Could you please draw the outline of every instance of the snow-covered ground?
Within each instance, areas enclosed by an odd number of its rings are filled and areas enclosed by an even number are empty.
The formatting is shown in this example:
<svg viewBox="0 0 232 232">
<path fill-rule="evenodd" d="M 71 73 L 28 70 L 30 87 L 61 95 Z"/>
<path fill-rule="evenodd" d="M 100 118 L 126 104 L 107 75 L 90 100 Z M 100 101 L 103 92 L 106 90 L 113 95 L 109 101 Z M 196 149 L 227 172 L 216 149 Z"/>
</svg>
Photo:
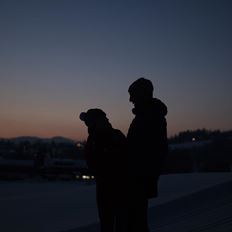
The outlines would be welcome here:
<svg viewBox="0 0 232 232">
<path fill-rule="evenodd" d="M 150 207 L 168 202 L 179 198 L 186 195 L 202 190 L 218 184 L 232 180 L 232 172 L 228 172 L 223 173 L 199 173 L 179 174 L 165 175 L 161 176 L 159 183 L 159 197 L 150 201 Z"/>
<path fill-rule="evenodd" d="M 52 182 L 38 181 L 24 181 L 22 182 L 0 182 L 0 231 L 7 232 L 22 231 L 27 232 L 56 232 L 63 231 L 93 223 L 98 220 L 97 211 L 95 201 L 95 185 L 82 183 L 75 181 Z M 192 193 L 217 184 L 232 180 L 232 173 L 204 173 L 200 174 L 181 174 L 165 175 L 161 177 L 160 181 L 159 198 L 150 201 L 150 207 L 170 201 L 182 196 Z"/>
<path fill-rule="evenodd" d="M 67 182 L 45 182 L 29 183 L 11 182 L 7 183 L 3 182 L 0 185 L 0 222 L 0 231 L 9 232 L 18 231 L 31 232 L 35 232 L 39 231 L 44 232 L 49 231 L 49 232 L 65 230 L 71 228 L 87 224 L 97 220 L 97 212 L 95 204 L 95 186 L 78 183 L 77 181 Z"/>
</svg>

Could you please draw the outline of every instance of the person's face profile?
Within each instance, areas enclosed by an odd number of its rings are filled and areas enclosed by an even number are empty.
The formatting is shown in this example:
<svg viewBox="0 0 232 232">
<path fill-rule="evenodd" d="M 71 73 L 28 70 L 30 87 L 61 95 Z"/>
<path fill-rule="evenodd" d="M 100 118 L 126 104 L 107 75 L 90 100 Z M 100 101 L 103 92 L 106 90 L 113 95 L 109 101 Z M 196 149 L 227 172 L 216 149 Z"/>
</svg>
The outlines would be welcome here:
<svg viewBox="0 0 232 232">
<path fill-rule="evenodd" d="M 141 97 L 138 93 L 133 92 L 129 92 L 129 101 L 134 104 L 135 104 L 139 103 L 142 99 L 142 95 Z"/>
<path fill-rule="evenodd" d="M 108 128 L 108 119 L 106 118 L 101 118 L 97 120 L 96 125 L 96 129 L 100 131 L 103 131 Z"/>
<path fill-rule="evenodd" d="M 95 124 L 97 123 L 92 120 L 86 120 L 85 123 L 86 126 L 91 129 L 95 128 Z"/>
<path fill-rule="evenodd" d="M 129 92 L 129 101 L 134 104 L 135 102 L 135 97 L 133 93 Z"/>
<path fill-rule="evenodd" d="M 109 126 L 108 119 L 106 118 L 99 118 L 95 120 L 89 120 L 85 121 L 86 126 L 87 126 L 89 131 L 94 132 L 99 132 L 104 131 L 108 129 L 108 124 Z"/>
</svg>

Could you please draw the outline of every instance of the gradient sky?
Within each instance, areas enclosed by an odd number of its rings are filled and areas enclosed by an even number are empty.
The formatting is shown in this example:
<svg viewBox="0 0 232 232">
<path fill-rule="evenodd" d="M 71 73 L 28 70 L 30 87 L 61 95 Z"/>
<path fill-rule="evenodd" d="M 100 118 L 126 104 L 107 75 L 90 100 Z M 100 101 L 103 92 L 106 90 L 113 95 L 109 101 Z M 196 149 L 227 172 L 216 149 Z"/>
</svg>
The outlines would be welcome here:
<svg viewBox="0 0 232 232">
<path fill-rule="evenodd" d="M 131 112 L 133 105 L 129 102 L 128 87 L 133 81 L 142 76 L 146 77 L 153 82 L 155 90 L 154 95 L 167 104 L 169 112 L 167 118 L 169 136 L 183 130 L 202 128 L 227 130 L 232 128 L 232 13 L 232 0 L 120 0 L 26 0 L 0 0 L 0 133 L 0 137 L 13 137 L 21 135 L 31 135 L 48 137 L 60 135 L 76 139 L 85 139 L 87 135 L 86 128 L 78 117 L 79 113 L 93 107 L 102 108 L 107 114 L 113 126 L 120 129 L 126 134 L 133 116 Z"/>
</svg>

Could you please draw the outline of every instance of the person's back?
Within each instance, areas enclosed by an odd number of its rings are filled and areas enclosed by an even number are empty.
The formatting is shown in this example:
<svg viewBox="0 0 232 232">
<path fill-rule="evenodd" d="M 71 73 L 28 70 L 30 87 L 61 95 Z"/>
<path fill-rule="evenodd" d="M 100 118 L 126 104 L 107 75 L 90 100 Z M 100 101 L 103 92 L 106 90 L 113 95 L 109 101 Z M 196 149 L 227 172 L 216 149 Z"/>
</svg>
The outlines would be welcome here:
<svg viewBox="0 0 232 232">
<path fill-rule="evenodd" d="M 108 128 L 110 129 L 102 133 L 98 133 L 89 135 L 87 141 L 85 148 L 85 157 L 88 165 L 90 169 L 97 178 L 106 179 L 118 178 L 123 176 L 125 172 L 125 163 L 123 159 L 125 158 L 125 151 L 126 139 L 122 132 L 112 128 Z"/>
<path fill-rule="evenodd" d="M 165 116 L 167 113 L 167 109 L 165 105 L 159 100 L 154 97 L 151 101 L 141 107 L 134 108 L 132 112 L 136 115 L 130 126 L 127 137 L 129 153 L 129 158 L 130 164 L 129 168 L 133 175 L 142 176 L 154 176 L 159 175 L 162 164 L 167 152 L 167 136 L 166 121 Z"/>
</svg>

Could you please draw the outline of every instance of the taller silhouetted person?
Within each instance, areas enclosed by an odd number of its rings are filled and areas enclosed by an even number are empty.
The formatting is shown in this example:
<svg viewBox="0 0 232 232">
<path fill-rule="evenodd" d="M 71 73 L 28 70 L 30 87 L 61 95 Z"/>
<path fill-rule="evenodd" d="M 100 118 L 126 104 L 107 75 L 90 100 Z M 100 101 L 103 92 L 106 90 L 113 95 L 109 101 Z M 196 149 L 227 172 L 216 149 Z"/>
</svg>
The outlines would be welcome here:
<svg viewBox="0 0 232 232">
<path fill-rule="evenodd" d="M 104 111 L 100 109 L 89 109 L 88 111 L 80 114 L 80 119 L 85 122 L 85 123 L 88 128 L 88 134 L 89 134 L 85 148 L 85 156 L 88 166 L 92 173 L 96 178 L 96 196 L 98 209 L 101 228 L 101 232 L 122 232 L 126 231 L 127 225 L 127 216 L 125 208 L 125 202 L 127 194 L 125 191 L 126 182 L 125 175 L 127 171 L 126 168 L 125 156 L 126 144 L 126 138 L 121 131 L 113 128 L 112 127 Z"/>
<path fill-rule="evenodd" d="M 151 198 L 157 197 L 157 189 L 158 181 L 165 158 L 168 150 L 167 135 L 167 125 L 165 117 L 167 113 L 167 108 L 165 104 L 157 98 L 153 98 L 153 83 L 149 80 L 144 78 L 140 78 L 131 84 L 128 90 L 130 97 L 130 101 L 135 105 L 132 111 L 135 116 L 129 128 L 127 138 L 129 158 L 129 164 L 128 168 L 129 172 L 129 195 L 128 199 L 129 207 L 129 232 L 147 232 L 149 231 L 147 219 L 148 207 L 148 199 Z"/>
</svg>

